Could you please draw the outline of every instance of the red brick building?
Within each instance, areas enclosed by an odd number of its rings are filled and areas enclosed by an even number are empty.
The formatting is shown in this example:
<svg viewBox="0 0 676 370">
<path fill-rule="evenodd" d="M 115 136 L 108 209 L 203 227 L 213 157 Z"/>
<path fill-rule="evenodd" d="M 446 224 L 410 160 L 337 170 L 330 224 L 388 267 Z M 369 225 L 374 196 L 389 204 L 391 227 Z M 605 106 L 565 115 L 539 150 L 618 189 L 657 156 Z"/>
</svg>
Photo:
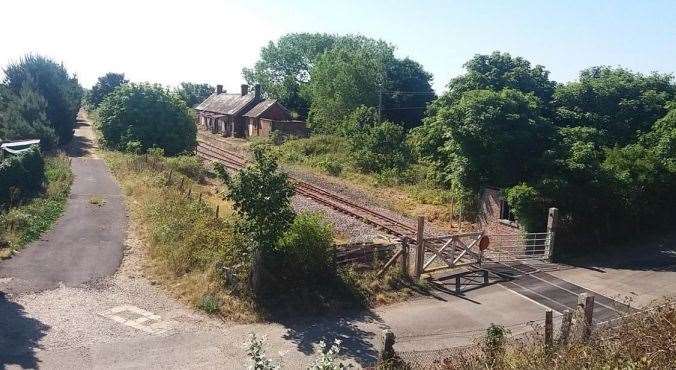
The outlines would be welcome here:
<svg viewBox="0 0 676 370">
<path fill-rule="evenodd" d="M 213 133 L 220 133 L 224 136 L 244 138 L 254 136 L 267 136 L 273 131 L 279 131 L 283 134 L 298 136 L 305 136 L 307 132 L 305 123 L 301 121 L 293 121 L 291 114 L 281 103 L 274 99 L 262 99 L 260 85 L 255 86 L 253 93 L 249 92 L 248 85 L 242 85 L 240 94 L 228 94 L 222 89 L 222 85 L 217 85 L 217 91 L 195 107 L 197 114 L 197 123 Z"/>
</svg>

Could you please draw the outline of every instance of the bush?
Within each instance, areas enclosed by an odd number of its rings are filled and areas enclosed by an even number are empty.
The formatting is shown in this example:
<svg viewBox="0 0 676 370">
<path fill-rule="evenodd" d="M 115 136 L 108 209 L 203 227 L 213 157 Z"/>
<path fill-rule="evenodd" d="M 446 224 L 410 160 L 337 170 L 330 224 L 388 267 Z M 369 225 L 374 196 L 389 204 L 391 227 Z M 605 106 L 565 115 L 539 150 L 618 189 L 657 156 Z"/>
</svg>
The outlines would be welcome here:
<svg viewBox="0 0 676 370">
<path fill-rule="evenodd" d="M 99 77 L 96 84 L 94 85 L 89 93 L 86 100 L 91 108 L 97 108 L 105 98 L 121 85 L 130 82 L 125 79 L 124 74 L 116 73 L 108 73 L 103 76 Z"/>
<path fill-rule="evenodd" d="M 38 147 L 33 147 L 17 155 L 12 155 L 0 162 L 0 201 L 0 205 L 11 206 L 22 199 L 25 199 L 39 192 L 42 188 L 45 177 L 44 168 L 44 161 Z"/>
<path fill-rule="evenodd" d="M 77 114 L 79 110 L 83 93 L 82 89 L 78 82 L 76 77 L 71 77 L 63 65 L 41 56 L 35 55 L 27 55 L 17 63 L 10 64 L 5 71 L 7 87 L 15 94 L 19 94 L 21 90 L 27 87 L 35 91 L 46 100 L 46 116 L 50 125 L 58 137 L 60 143 L 67 143 L 72 137 Z"/>
<path fill-rule="evenodd" d="M 105 145 L 111 148 L 119 150 L 126 150 L 130 142 L 139 141 L 142 150 L 155 147 L 164 149 L 164 153 L 170 156 L 193 150 L 196 144 L 196 127 L 193 116 L 186 104 L 175 95 L 158 85 L 129 83 L 120 86 L 104 99 L 98 109 L 99 123 Z"/>
<path fill-rule="evenodd" d="M 534 188 L 524 183 L 522 183 L 506 190 L 506 199 L 516 219 L 525 230 L 529 232 L 535 232 L 543 228 L 546 213 L 538 191 Z"/>
<path fill-rule="evenodd" d="M 363 172 L 379 172 L 390 169 L 402 170 L 408 166 L 411 159 L 410 150 L 405 140 L 406 135 L 402 126 L 386 121 L 381 123 L 368 127 L 356 132 L 350 139 L 351 150 L 352 156 L 356 166 Z"/>
<path fill-rule="evenodd" d="M 14 140 L 39 139 L 41 147 L 46 150 L 54 148 L 58 142 L 58 138 L 46 115 L 47 103 L 43 97 L 31 88 L 25 86 L 17 93 L 12 93 L 9 89 L 4 86 L 0 85 L 0 137 L 3 140 Z"/>
<path fill-rule="evenodd" d="M 316 166 L 322 170 L 323 171 L 333 176 L 339 176 L 341 173 L 343 169 L 343 165 L 341 163 L 328 159 L 324 159 L 316 163 Z"/>
<path fill-rule="evenodd" d="M 335 274 L 333 239 L 333 233 L 331 225 L 326 222 L 320 214 L 302 213 L 295 218 L 288 231 L 283 234 L 278 243 L 274 264 L 274 271 L 278 271 L 276 275 L 290 287 L 301 285 L 313 284 L 318 279 L 329 277 Z"/>
<path fill-rule="evenodd" d="M 169 168 L 195 180 L 201 181 L 205 175 L 205 171 L 203 166 L 201 162 L 195 156 L 187 155 L 182 155 L 174 157 L 168 158 L 166 162 Z"/>
</svg>

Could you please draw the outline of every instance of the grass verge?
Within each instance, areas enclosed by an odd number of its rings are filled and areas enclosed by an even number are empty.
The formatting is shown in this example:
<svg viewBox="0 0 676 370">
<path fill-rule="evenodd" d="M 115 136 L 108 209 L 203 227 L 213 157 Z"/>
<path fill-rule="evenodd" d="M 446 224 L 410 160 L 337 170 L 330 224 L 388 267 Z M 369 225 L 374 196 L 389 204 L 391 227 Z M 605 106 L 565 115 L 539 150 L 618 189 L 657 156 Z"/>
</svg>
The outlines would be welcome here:
<svg viewBox="0 0 676 370">
<path fill-rule="evenodd" d="M 544 339 L 540 330 L 525 337 L 504 341 L 496 336 L 495 330 L 487 330 L 486 337 L 481 339 L 478 345 L 461 350 L 454 350 L 453 354 L 432 365 L 421 365 L 413 362 L 400 366 L 389 367 L 384 365 L 380 368 L 418 368 L 455 369 L 673 369 L 676 364 L 676 304 L 668 299 L 663 303 L 654 305 L 643 312 L 629 316 L 614 322 L 609 326 L 595 328 L 591 338 L 587 340 L 581 340 L 578 329 L 577 336 L 573 336 L 568 344 L 554 343 L 553 347 L 546 347 L 542 344 Z"/>
<path fill-rule="evenodd" d="M 248 275 L 248 256 L 247 241 L 237 230 L 237 216 L 233 211 L 230 203 L 224 200 L 219 192 L 219 185 L 203 177 L 204 171 L 195 171 L 194 163 L 187 159 L 150 158 L 147 164 L 144 157 L 116 152 L 100 151 L 127 196 L 127 205 L 140 237 L 147 249 L 149 258 L 146 268 L 150 275 L 178 298 L 196 308 L 234 321 L 251 322 L 271 318 L 302 314 L 319 314 L 346 309 L 361 308 L 400 301 L 411 296 L 415 291 L 393 269 L 382 276 L 376 276 L 376 268 L 365 269 L 356 267 L 340 268 L 335 278 L 323 280 L 317 284 L 306 284 L 256 300 L 251 298 L 244 286 Z M 165 170 L 160 173 L 152 164 L 156 159 L 163 162 Z M 189 172 L 176 167 L 177 162 L 188 163 Z M 167 169 L 171 169 L 173 186 L 168 186 Z M 214 210 L 219 207 L 219 218 L 215 217 Z M 192 178 L 181 174 L 197 174 Z"/>
<path fill-rule="evenodd" d="M 0 213 L 0 258 L 8 258 L 29 243 L 37 239 L 54 224 L 63 211 L 69 194 L 73 178 L 68 157 L 64 155 L 45 157 L 45 165 L 46 185 L 42 194 L 18 206 L 9 209 Z"/>
</svg>

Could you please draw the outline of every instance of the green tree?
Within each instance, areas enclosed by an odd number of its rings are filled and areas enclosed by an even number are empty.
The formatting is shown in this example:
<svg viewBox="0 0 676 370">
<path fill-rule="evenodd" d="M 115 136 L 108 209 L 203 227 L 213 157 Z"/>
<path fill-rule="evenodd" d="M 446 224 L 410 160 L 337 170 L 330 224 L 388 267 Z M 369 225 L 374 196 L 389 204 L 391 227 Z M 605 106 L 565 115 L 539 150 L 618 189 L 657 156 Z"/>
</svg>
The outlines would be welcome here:
<svg viewBox="0 0 676 370">
<path fill-rule="evenodd" d="M 264 254 L 275 248 L 278 240 L 293 221 L 295 214 L 291 206 L 291 200 L 294 190 L 288 179 L 286 173 L 280 171 L 277 162 L 261 148 L 254 148 L 254 163 L 240 171 L 232 178 L 222 167 L 217 170 L 220 176 L 224 181 L 228 190 L 226 198 L 233 202 L 233 207 L 245 222 L 245 230 L 252 235 L 254 240 L 262 247 Z"/>
<path fill-rule="evenodd" d="M 273 98 L 279 99 L 283 105 L 303 118 L 307 116 L 311 101 L 310 95 L 304 93 L 304 89 L 310 80 L 310 72 L 319 56 L 326 51 L 331 49 L 336 41 L 337 36 L 319 33 L 291 33 L 283 36 L 276 42 L 271 42 L 261 49 L 259 60 L 253 68 L 243 68 L 243 75 L 246 81 L 251 85 L 258 83 L 266 94 Z"/>
<path fill-rule="evenodd" d="M 385 90 L 382 94 L 382 118 L 402 125 L 407 131 L 420 125 L 426 109 L 429 102 L 435 100 L 436 96 L 431 85 L 432 75 L 424 70 L 420 64 L 408 58 L 402 60 L 394 59 L 385 65 L 386 82 Z"/>
<path fill-rule="evenodd" d="M 125 150 L 129 144 L 138 142 L 142 150 L 154 147 L 162 148 L 165 154 L 172 156 L 185 152 L 192 151 L 196 144 L 196 128 L 194 116 L 185 103 L 174 94 L 159 85 L 127 83 L 121 86 L 112 92 L 101 104 L 98 109 L 100 127 L 105 146 L 119 150 Z"/>
<path fill-rule="evenodd" d="M 541 108 L 546 110 L 551 100 L 556 86 L 555 82 L 549 80 L 549 72 L 541 65 L 531 66 L 530 62 L 520 57 L 513 57 L 508 53 L 496 51 L 489 55 L 476 55 L 465 64 L 466 73 L 451 80 L 448 86 L 448 92 L 441 99 L 455 101 L 460 99 L 464 93 L 473 90 L 489 90 L 498 91 L 504 89 L 516 90 L 526 94 L 531 93 L 541 101 Z"/>
<path fill-rule="evenodd" d="M 186 82 L 182 82 L 176 91 L 179 97 L 185 102 L 188 107 L 193 107 L 203 101 L 208 97 L 215 92 L 215 88 L 208 84 L 203 83 L 201 84 Z"/>
<path fill-rule="evenodd" d="M 595 67 L 581 71 L 579 80 L 560 86 L 553 97 L 556 108 L 555 123 L 561 127 L 584 126 L 595 128 L 601 132 L 602 144 L 608 146 L 625 145 L 636 139 L 639 134 L 647 132 L 655 121 L 667 113 L 666 104 L 675 98 L 676 88 L 673 83 L 673 76 L 654 73 L 647 76 L 621 68 Z"/>
<path fill-rule="evenodd" d="M 125 77 L 123 73 L 115 73 L 109 72 L 99 78 L 96 84 L 92 87 L 91 91 L 87 95 L 88 99 L 87 101 L 92 108 L 97 108 L 104 99 L 118 87 L 121 85 L 129 82 Z"/>
<path fill-rule="evenodd" d="M 47 103 L 43 97 L 31 89 L 25 86 L 16 95 L 3 85 L 0 85 L 0 141 L 5 140 L 40 139 L 40 144 L 43 149 L 52 149 L 57 145 L 58 139 L 46 116 Z"/>
<path fill-rule="evenodd" d="M 543 142 L 550 128 L 549 122 L 540 115 L 540 102 L 535 96 L 508 89 L 500 91 L 480 90 L 469 91 L 463 94 L 457 103 L 443 104 L 450 100 L 443 99 L 441 103 L 437 102 L 434 115 L 427 118 L 424 123 L 414 134 L 417 150 L 422 157 L 432 163 L 436 169 L 439 181 L 451 186 L 469 189 L 475 192 L 484 186 L 509 187 L 534 176 L 538 169 L 545 146 Z"/>
<path fill-rule="evenodd" d="M 5 83 L 14 94 L 20 94 L 21 90 L 28 87 L 43 97 L 47 103 L 46 111 L 47 119 L 57 135 L 60 143 L 67 143 L 72 137 L 73 131 L 80 105 L 83 91 L 75 76 L 71 77 L 64 66 L 39 55 L 27 55 L 18 62 L 10 64 L 5 70 Z"/>
<path fill-rule="evenodd" d="M 394 59 L 392 46 L 382 41 L 378 41 L 359 36 L 340 39 L 333 48 L 320 56 L 311 72 L 311 80 L 308 88 L 312 98 L 312 102 L 308 119 L 312 128 L 321 132 L 335 132 L 339 125 L 353 110 L 362 105 L 374 107 L 378 105 L 378 93 L 385 81 L 385 64 Z"/>
</svg>

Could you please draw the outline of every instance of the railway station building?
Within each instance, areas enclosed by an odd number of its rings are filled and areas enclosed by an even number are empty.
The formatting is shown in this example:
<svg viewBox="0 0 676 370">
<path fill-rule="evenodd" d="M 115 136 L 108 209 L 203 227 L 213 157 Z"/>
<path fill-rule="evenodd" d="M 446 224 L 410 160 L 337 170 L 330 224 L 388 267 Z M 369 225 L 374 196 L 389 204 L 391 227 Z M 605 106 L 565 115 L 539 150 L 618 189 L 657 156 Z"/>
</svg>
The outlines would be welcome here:
<svg viewBox="0 0 676 370">
<path fill-rule="evenodd" d="M 279 131 L 282 135 L 307 136 L 306 122 L 294 120 L 288 109 L 275 99 L 263 99 L 260 86 L 255 84 L 253 92 L 249 91 L 249 85 L 243 84 L 239 94 L 229 94 L 218 84 L 216 92 L 195 107 L 197 115 L 197 124 L 212 133 L 219 133 L 226 137 L 233 137 L 244 138 L 260 136 L 267 136 L 274 131 Z"/>
</svg>

